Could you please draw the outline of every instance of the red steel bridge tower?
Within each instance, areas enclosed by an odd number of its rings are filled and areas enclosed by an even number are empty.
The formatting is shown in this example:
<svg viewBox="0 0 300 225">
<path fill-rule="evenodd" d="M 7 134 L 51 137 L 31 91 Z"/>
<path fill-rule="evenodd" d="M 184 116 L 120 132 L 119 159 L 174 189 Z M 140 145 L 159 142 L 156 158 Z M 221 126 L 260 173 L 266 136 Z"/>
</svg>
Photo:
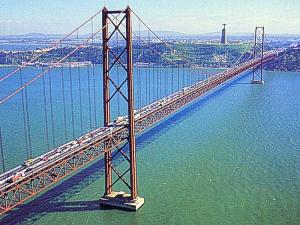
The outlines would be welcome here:
<svg viewBox="0 0 300 225">
<path fill-rule="evenodd" d="M 133 75 L 132 48 L 132 31 L 131 10 L 128 6 L 125 10 L 115 11 L 110 11 L 104 8 L 102 12 L 102 20 L 103 30 L 102 34 L 103 44 L 103 81 L 104 125 L 106 128 L 110 124 L 112 115 L 111 110 L 111 106 L 114 98 L 118 94 L 121 96 L 127 106 L 127 112 L 128 118 L 127 123 L 123 126 L 127 126 L 125 134 L 128 136 L 124 144 L 114 143 L 113 144 L 116 149 L 113 153 L 109 145 L 105 151 L 104 161 L 105 163 L 105 191 L 104 196 L 100 199 L 100 203 L 102 206 L 119 208 L 136 211 L 144 204 L 144 199 L 138 196 L 137 185 L 136 154 L 135 131 L 134 104 Z M 114 157 L 119 154 L 129 163 L 129 167 L 125 172 L 121 173 L 114 167 L 113 163 Z M 125 46 L 122 50 L 117 52 L 110 47 L 113 45 L 113 35 L 117 33 L 121 36 L 121 41 L 125 42 Z M 125 73 L 124 80 L 120 83 L 117 82 L 112 74 L 112 69 L 117 66 L 121 67 Z M 130 189 L 130 194 L 123 192 L 117 192 L 113 191 L 113 186 L 118 183 L 121 183 Z M 129 156 L 125 153 L 124 148 L 129 147 Z M 117 16 L 121 15 L 121 19 L 114 20 Z M 121 29 L 125 27 L 125 31 Z"/>
<path fill-rule="evenodd" d="M 257 84 L 262 84 L 264 83 L 263 78 L 263 64 L 264 46 L 264 26 L 258 27 L 258 25 L 255 29 L 255 35 L 253 53 L 253 59 L 260 59 L 260 64 L 254 67 L 253 66 L 252 75 L 252 82 L 250 83 Z"/>
</svg>

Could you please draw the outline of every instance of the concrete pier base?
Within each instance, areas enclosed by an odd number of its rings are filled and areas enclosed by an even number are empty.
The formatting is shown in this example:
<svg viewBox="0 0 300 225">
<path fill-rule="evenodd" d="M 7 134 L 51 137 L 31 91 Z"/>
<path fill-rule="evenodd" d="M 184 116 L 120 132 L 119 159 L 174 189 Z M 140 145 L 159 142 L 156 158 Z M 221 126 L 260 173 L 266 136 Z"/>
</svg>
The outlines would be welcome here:
<svg viewBox="0 0 300 225">
<path fill-rule="evenodd" d="M 133 211 L 137 211 L 143 206 L 144 202 L 144 198 L 138 197 L 137 198 L 133 200 L 130 198 L 130 194 L 126 194 L 125 192 L 112 192 L 112 193 L 108 195 L 104 195 L 104 196 L 100 198 L 100 205 L 101 207 L 116 208 L 124 210 Z"/>
<path fill-rule="evenodd" d="M 264 81 L 258 81 L 260 80 L 256 81 L 252 81 L 251 84 L 264 84 Z"/>
</svg>

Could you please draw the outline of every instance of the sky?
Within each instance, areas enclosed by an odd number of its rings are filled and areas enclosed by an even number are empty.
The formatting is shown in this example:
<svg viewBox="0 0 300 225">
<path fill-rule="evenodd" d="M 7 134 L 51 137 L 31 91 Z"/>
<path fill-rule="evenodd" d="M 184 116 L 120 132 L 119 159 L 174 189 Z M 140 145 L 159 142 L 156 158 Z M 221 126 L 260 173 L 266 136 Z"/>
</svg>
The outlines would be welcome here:
<svg viewBox="0 0 300 225">
<path fill-rule="evenodd" d="M 175 31 L 190 34 L 197 34 L 215 32 L 220 32 L 223 23 L 228 23 L 227 30 L 230 33 L 248 32 L 252 32 L 257 24 L 258 26 L 265 25 L 266 33 L 273 34 L 300 34 L 300 0 L 209 0 L 211 1 L 203 0 L 0 0 L 0 35 L 32 33 L 47 33 L 64 34 L 69 32 L 104 6 L 112 10 L 125 8 L 128 4 L 153 30 L 168 31 Z M 100 25 L 100 16 L 99 18 L 99 27 Z"/>
</svg>

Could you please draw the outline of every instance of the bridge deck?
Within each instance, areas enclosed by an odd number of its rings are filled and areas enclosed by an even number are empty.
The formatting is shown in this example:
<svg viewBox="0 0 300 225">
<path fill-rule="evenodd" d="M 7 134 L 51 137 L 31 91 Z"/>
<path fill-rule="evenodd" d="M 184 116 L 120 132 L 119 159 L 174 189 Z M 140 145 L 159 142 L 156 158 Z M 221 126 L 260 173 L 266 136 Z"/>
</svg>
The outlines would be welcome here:
<svg viewBox="0 0 300 225">
<path fill-rule="evenodd" d="M 0 175 L 0 215 L 20 204 L 55 183 L 62 179 L 74 171 L 82 167 L 105 153 L 103 149 L 112 149 L 123 142 L 128 137 L 128 131 L 126 127 L 126 116 L 122 123 L 114 123 L 112 126 L 99 128 L 88 133 L 55 149 L 54 149 L 43 155 L 32 160 L 31 165 L 21 165 L 5 173 Z M 175 93 L 146 106 L 135 112 L 136 128 L 137 133 L 141 132 L 165 118 L 212 89 L 233 78 L 243 72 L 259 64 L 261 59 L 255 59 L 239 65 L 217 74 L 212 77 L 185 88 Z M 269 52 L 264 55 L 264 62 L 279 56 L 277 52 Z"/>
</svg>

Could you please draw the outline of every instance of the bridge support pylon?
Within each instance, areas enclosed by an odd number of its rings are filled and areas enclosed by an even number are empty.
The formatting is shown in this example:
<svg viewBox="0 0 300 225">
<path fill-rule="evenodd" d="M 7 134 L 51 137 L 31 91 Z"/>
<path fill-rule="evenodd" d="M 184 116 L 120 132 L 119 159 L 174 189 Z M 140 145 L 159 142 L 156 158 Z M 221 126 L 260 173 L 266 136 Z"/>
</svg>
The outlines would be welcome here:
<svg viewBox="0 0 300 225">
<path fill-rule="evenodd" d="M 260 64 L 257 66 L 253 67 L 252 74 L 252 84 L 262 84 L 264 83 L 263 78 L 263 63 L 264 45 L 264 26 L 260 26 L 259 28 L 258 25 L 255 29 L 255 35 L 253 53 L 253 59 L 260 59 Z"/>
<path fill-rule="evenodd" d="M 124 126 L 127 126 L 126 132 L 119 136 L 127 136 L 125 143 L 112 138 L 108 145 L 104 147 L 105 153 L 104 157 L 105 167 L 105 193 L 100 199 L 100 205 L 105 207 L 116 208 L 133 211 L 137 211 L 144 203 L 144 198 L 138 197 L 137 184 L 136 155 L 135 130 L 134 105 L 133 74 L 132 49 L 132 30 L 131 11 L 128 6 L 125 10 L 115 11 L 109 11 L 104 7 L 102 14 L 102 21 L 103 29 L 102 34 L 103 44 L 103 92 L 104 114 L 104 126 L 109 128 L 111 121 L 111 105 L 112 101 L 116 95 L 121 96 L 127 106 L 128 119 Z M 123 172 L 119 172 L 113 163 L 117 155 L 123 157 L 129 164 L 129 168 Z M 116 76 L 111 75 L 112 69 L 117 66 L 121 67 L 125 73 L 123 82 L 116 82 Z M 123 40 L 120 40 L 121 43 L 125 43 L 125 47 L 121 50 L 111 47 L 118 45 L 119 39 L 116 44 L 112 38 L 117 32 Z M 122 191 L 113 191 L 114 184 L 118 184 L 119 189 L 121 184 L 129 189 L 129 194 Z M 112 128 L 111 132 L 118 132 L 118 129 Z M 129 148 L 128 155 L 123 149 Z M 114 92 L 110 91 L 110 87 L 114 87 Z M 125 27 L 125 31 L 121 28 Z"/>
</svg>

